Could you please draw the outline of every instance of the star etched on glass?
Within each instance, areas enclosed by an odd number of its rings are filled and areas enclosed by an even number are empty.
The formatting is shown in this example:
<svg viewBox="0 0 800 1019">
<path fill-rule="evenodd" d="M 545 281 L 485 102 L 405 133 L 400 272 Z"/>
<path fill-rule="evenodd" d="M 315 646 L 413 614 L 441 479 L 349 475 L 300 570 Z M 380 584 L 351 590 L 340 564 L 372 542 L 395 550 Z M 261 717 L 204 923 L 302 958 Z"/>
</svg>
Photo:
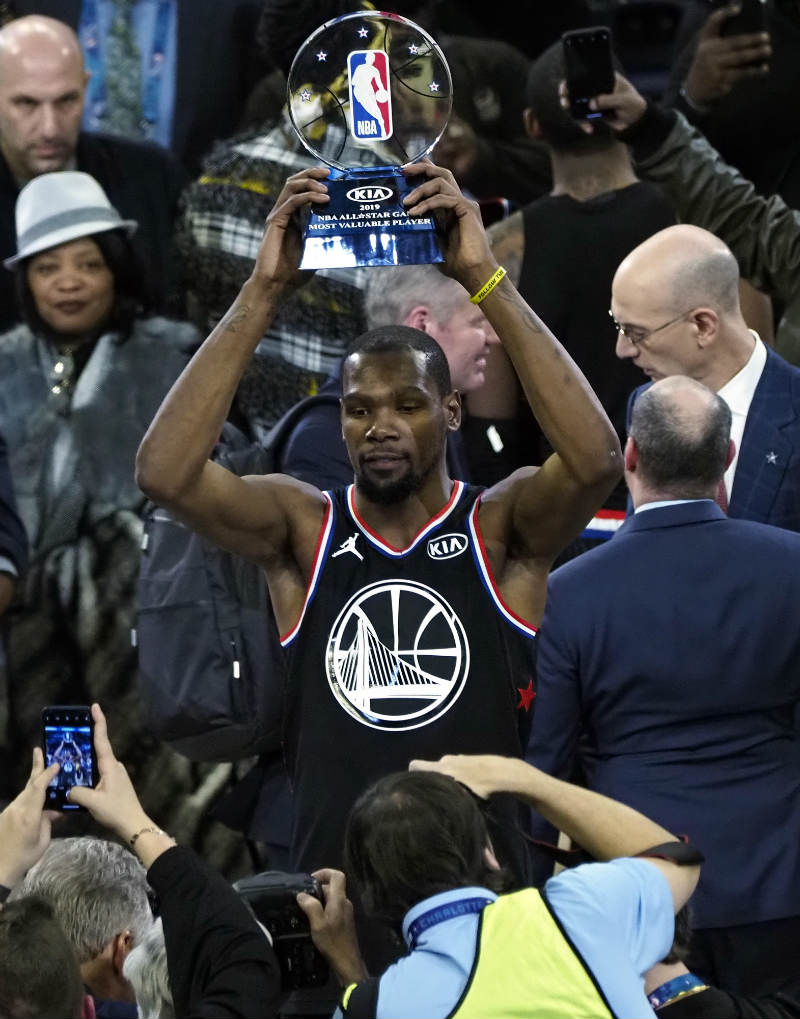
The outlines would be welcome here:
<svg viewBox="0 0 800 1019">
<path fill-rule="evenodd" d="M 368 34 L 368 32 L 367 28 L 362 26 L 358 31 L 358 34 L 360 38 L 367 38 Z"/>
<path fill-rule="evenodd" d="M 415 44 L 411 44 L 408 48 L 411 55 L 416 55 L 419 51 L 419 47 Z"/>
<path fill-rule="evenodd" d="M 301 101 L 307 102 L 311 100 L 311 92 L 307 89 L 303 89 L 300 94 Z"/>
<path fill-rule="evenodd" d="M 430 93 L 434 93 L 438 92 L 440 87 L 438 83 L 433 80 L 428 86 Z"/>
<path fill-rule="evenodd" d="M 327 58 L 327 53 L 321 49 L 316 55 L 319 62 L 325 62 Z"/>
</svg>

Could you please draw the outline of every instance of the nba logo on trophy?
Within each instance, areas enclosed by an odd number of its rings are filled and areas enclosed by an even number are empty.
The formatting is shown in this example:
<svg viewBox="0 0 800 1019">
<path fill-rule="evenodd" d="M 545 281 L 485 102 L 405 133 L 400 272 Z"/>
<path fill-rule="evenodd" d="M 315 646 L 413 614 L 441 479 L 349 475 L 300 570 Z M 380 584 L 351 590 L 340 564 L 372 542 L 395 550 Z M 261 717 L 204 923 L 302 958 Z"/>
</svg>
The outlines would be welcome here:
<svg viewBox="0 0 800 1019">
<path fill-rule="evenodd" d="M 351 117 L 351 132 L 356 141 L 384 141 L 392 137 L 392 119 L 388 56 L 384 50 L 360 50 L 351 52 L 348 57 L 349 92 Z"/>
</svg>

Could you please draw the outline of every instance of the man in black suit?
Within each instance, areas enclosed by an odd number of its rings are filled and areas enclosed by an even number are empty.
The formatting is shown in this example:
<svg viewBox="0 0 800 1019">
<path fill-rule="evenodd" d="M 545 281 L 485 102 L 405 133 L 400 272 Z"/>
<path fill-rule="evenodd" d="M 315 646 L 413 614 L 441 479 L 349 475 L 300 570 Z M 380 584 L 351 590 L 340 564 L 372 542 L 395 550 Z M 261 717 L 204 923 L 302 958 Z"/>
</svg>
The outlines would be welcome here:
<svg viewBox="0 0 800 1019">
<path fill-rule="evenodd" d="M 175 94 L 169 149 L 192 174 L 199 169 L 201 160 L 216 140 L 230 136 L 238 128 L 248 95 L 265 69 L 256 40 L 256 31 L 264 0 L 174 0 L 175 50 L 174 84 Z M 16 0 L 14 7 L 18 15 L 39 14 L 57 18 L 78 32 L 86 0 Z M 130 0 L 130 8 L 134 7 L 137 0 Z"/>
<path fill-rule="evenodd" d="M 77 35 L 63 23 L 47 17 L 33 16 L 14 20 L 0 30 L 0 257 L 13 255 L 16 246 L 14 212 L 18 192 L 27 181 L 42 173 L 75 168 L 93 175 L 124 218 L 138 220 L 139 226 L 134 242 L 143 265 L 146 287 L 155 310 L 179 311 L 177 277 L 171 253 L 173 224 L 179 196 L 186 180 L 184 172 L 164 150 L 155 144 L 79 131 L 87 79 Z M 5 329 L 17 320 L 11 275 L 0 275 L 0 329 Z"/>
</svg>

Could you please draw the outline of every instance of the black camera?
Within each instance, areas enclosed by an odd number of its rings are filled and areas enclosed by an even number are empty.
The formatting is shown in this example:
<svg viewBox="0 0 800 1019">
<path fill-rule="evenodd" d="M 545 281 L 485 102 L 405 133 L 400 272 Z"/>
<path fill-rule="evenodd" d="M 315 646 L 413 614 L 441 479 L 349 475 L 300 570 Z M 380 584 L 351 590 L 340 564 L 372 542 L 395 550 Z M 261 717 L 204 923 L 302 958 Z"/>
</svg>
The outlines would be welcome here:
<svg viewBox="0 0 800 1019">
<path fill-rule="evenodd" d="M 287 991 L 303 988 L 324 986 L 329 980 L 329 968 L 327 962 L 313 944 L 307 918 L 296 902 L 296 896 L 300 891 L 312 895 L 322 902 L 322 894 L 318 881 L 309 874 L 291 874 L 278 871 L 266 871 L 237 880 L 233 886 L 250 907 L 256 917 L 270 933 L 280 968 L 282 990 Z"/>
</svg>

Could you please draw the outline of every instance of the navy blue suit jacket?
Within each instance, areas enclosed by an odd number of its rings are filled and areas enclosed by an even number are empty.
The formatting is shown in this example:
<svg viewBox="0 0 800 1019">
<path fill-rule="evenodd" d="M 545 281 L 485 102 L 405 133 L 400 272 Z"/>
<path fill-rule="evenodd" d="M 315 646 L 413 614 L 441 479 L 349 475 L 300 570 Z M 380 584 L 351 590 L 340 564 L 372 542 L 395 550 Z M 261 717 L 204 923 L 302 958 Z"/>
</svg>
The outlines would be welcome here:
<svg viewBox="0 0 800 1019">
<path fill-rule="evenodd" d="M 711 500 L 647 510 L 628 518 L 612 540 L 564 565 L 550 576 L 546 609 L 538 640 L 538 689 L 530 758 L 541 769 L 561 777 L 569 775 L 574 753 L 579 752 L 589 787 L 635 807 L 676 834 L 687 834 L 707 858 L 692 904 L 695 927 L 723 927 L 800 914 L 800 739 L 794 719 L 800 692 L 800 535 L 782 529 L 726 517 Z"/>
<path fill-rule="evenodd" d="M 767 347 L 767 359 L 747 416 L 728 509 L 729 517 L 757 521 L 800 532 L 800 370 Z M 635 389 L 628 400 L 626 425 L 629 429 L 633 406 L 637 397 L 652 384 L 648 383 Z"/>
</svg>

